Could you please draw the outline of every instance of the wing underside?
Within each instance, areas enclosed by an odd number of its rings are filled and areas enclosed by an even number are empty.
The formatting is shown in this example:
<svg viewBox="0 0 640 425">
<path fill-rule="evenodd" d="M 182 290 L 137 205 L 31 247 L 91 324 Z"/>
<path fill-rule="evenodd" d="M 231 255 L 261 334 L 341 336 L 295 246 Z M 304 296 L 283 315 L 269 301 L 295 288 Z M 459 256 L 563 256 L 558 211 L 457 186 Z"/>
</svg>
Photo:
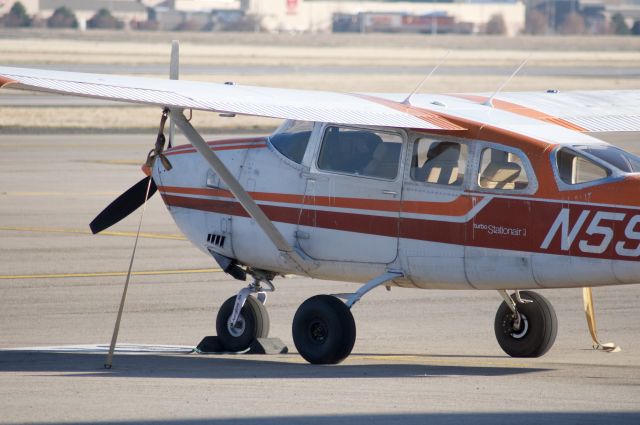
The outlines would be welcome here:
<svg viewBox="0 0 640 425">
<path fill-rule="evenodd" d="M 412 108 L 398 101 L 403 95 L 380 96 L 394 102 L 380 102 L 376 95 L 370 96 L 320 91 L 286 89 L 144 78 L 5 67 L 0 67 L 0 86 L 37 91 L 80 96 L 125 102 L 188 109 L 309 121 L 331 122 L 341 124 L 438 130 L 464 130 L 461 126 L 434 111 L 431 96 L 427 95 L 415 95 Z M 539 92 L 507 92 L 498 94 L 493 100 L 493 107 L 582 132 L 605 132 L 640 131 L 640 90 L 613 90 L 609 91 Z M 488 94 L 462 94 L 450 96 L 476 103 L 486 102 Z M 456 106 L 452 105 L 445 116 L 456 116 Z"/>
<path fill-rule="evenodd" d="M 228 113 L 310 121 L 330 122 L 343 124 L 440 130 L 458 130 L 462 128 L 434 114 L 414 113 L 411 108 L 394 108 L 374 102 L 355 95 L 320 91 L 296 90 L 222 84 L 117 76 L 4 67 L 0 67 L 0 86 L 45 92 L 81 96 L 133 103 Z"/>
</svg>

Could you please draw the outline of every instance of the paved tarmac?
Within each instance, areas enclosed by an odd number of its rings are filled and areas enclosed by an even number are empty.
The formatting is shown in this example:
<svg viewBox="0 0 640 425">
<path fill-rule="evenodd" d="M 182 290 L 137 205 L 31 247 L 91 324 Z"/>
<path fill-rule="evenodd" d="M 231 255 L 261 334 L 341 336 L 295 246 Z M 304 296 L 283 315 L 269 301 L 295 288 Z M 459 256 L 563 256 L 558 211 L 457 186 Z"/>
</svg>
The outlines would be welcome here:
<svg viewBox="0 0 640 425">
<path fill-rule="evenodd" d="M 583 314 L 580 289 L 542 291 L 554 303 L 559 319 L 558 339 L 548 355 L 538 359 L 511 359 L 500 350 L 493 334 L 493 318 L 500 301 L 496 292 L 393 290 L 375 290 L 353 308 L 359 334 L 353 353 L 342 365 L 325 367 L 307 365 L 295 352 L 290 331 L 292 317 L 301 301 L 315 294 L 353 291 L 354 285 L 298 278 L 276 279 L 277 292 L 268 299 L 273 334 L 290 346 L 291 354 L 271 356 L 189 354 L 202 337 L 214 333 L 216 308 L 241 286 L 216 270 L 213 261 L 183 240 L 157 195 L 148 206 L 134 271 L 147 273 L 133 277 L 119 339 L 123 352 L 116 355 L 113 370 L 103 370 L 104 348 L 110 339 L 139 215 L 131 216 L 106 235 L 90 236 L 87 223 L 122 191 L 143 177 L 138 168 L 154 141 L 154 135 L 7 135 L 0 132 L 0 423 L 239 424 L 589 424 L 640 424 L 640 285 L 593 289 L 601 339 L 618 343 L 623 351 L 611 354 L 592 350 Z M 640 152 L 636 136 L 612 135 L 611 140 Z"/>
</svg>

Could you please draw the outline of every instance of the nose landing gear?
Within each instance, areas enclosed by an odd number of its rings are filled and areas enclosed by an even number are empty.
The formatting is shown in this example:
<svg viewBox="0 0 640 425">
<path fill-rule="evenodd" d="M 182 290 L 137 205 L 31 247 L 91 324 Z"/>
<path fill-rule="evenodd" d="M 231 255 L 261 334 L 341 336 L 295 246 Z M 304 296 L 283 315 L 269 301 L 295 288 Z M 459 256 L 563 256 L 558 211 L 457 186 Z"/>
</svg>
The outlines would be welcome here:
<svg viewBox="0 0 640 425">
<path fill-rule="evenodd" d="M 266 308 L 259 300 L 252 296 L 248 296 L 241 310 L 236 321 L 232 323 L 228 320 L 232 314 L 238 296 L 233 296 L 226 300 L 222 305 L 218 313 L 216 321 L 216 328 L 219 339 L 225 350 L 231 352 L 239 352 L 247 350 L 253 341 L 259 338 L 265 338 L 268 336 L 270 324 L 268 313 Z"/>
<path fill-rule="evenodd" d="M 273 274 L 254 271 L 250 271 L 255 279 L 251 284 L 239 291 L 237 295 L 229 298 L 222 305 L 217 315 L 216 322 L 217 335 L 224 349 L 230 352 L 239 352 L 247 350 L 253 342 L 259 338 L 266 338 L 269 332 L 270 322 L 268 313 L 265 305 L 268 292 L 273 292 L 275 288 L 271 281 Z"/>
</svg>

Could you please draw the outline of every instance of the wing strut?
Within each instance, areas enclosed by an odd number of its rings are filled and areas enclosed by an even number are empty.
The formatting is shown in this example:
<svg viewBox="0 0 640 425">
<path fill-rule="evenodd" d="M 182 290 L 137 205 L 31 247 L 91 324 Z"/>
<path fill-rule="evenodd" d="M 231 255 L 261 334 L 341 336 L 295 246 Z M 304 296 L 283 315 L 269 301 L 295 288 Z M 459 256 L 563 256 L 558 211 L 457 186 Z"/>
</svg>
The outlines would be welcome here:
<svg viewBox="0 0 640 425">
<path fill-rule="evenodd" d="M 286 240 L 282 234 L 260 208 L 219 158 L 210 148 L 201 136 L 184 116 L 182 110 L 172 110 L 171 115 L 173 121 L 180 129 L 190 142 L 218 175 L 237 199 L 247 212 L 255 221 L 280 252 L 282 257 L 302 273 L 306 275 L 312 265 L 299 254 Z"/>
</svg>

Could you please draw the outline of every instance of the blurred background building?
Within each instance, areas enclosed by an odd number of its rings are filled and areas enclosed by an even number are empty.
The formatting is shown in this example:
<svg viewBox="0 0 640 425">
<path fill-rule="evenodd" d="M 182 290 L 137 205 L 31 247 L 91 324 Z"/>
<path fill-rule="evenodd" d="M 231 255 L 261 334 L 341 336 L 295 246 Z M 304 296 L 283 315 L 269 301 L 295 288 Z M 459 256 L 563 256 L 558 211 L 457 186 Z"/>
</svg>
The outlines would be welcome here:
<svg viewBox="0 0 640 425">
<path fill-rule="evenodd" d="M 451 33 L 468 34 L 480 33 L 501 35 L 534 34 L 640 34 L 640 0 L 404 0 L 148 0 L 19 0 L 29 18 L 6 17 L 18 1 L 12 0 L 0 0 L 0 13 L 6 26 L 60 26 L 73 21 L 68 16 L 71 11 L 77 20 L 75 28 L 128 28 L 149 30 L 228 31 L 308 32 L 383 32 L 445 34 Z M 57 13 L 61 16 L 51 24 L 51 16 Z"/>
</svg>

